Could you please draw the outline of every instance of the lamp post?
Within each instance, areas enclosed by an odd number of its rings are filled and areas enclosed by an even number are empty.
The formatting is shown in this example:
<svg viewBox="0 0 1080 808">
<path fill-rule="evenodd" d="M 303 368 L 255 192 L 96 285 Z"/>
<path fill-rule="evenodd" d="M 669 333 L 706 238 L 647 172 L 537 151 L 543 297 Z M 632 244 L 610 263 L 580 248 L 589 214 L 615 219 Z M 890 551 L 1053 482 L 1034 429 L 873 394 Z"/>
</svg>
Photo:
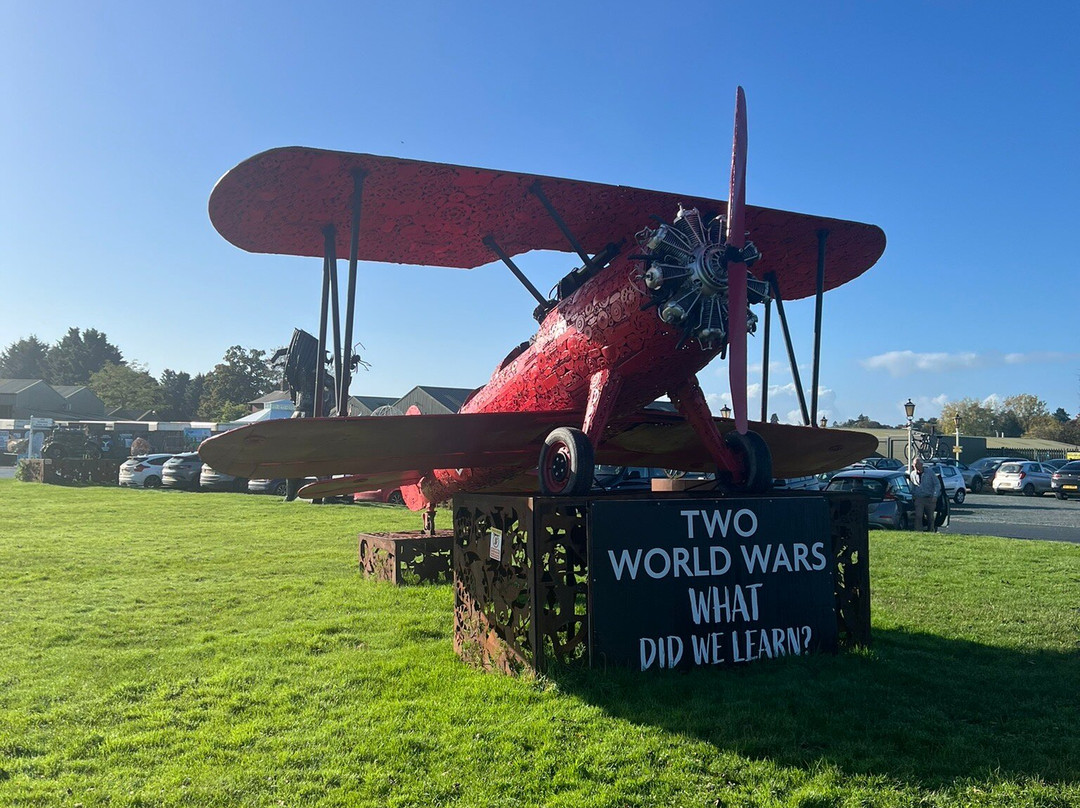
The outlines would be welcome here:
<svg viewBox="0 0 1080 808">
<path fill-rule="evenodd" d="M 955 459 L 959 465 L 959 463 L 962 450 L 960 443 L 960 416 L 958 413 L 954 415 L 955 437 L 954 451 Z"/>
<path fill-rule="evenodd" d="M 827 428 L 827 418 L 823 415 L 820 422 L 820 427 L 824 429 L 825 428 Z"/>
<path fill-rule="evenodd" d="M 904 407 L 907 419 L 908 442 L 907 453 L 909 471 L 913 464 L 913 418 L 916 406 L 913 401 L 909 398 Z"/>
<path fill-rule="evenodd" d="M 732 411 L 730 407 L 726 404 L 721 408 L 720 413 L 721 417 L 727 419 L 731 417 Z"/>
</svg>

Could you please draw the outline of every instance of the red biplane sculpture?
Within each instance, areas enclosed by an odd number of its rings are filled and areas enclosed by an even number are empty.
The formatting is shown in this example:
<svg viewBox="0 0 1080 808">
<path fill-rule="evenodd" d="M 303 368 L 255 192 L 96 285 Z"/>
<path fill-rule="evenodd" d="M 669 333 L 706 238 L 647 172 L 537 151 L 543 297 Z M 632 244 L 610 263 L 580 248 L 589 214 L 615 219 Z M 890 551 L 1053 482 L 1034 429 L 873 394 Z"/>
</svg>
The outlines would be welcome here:
<svg viewBox="0 0 1080 808">
<path fill-rule="evenodd" d="M 509 353 L 490 378 L 454 415 L 305 418 L 255 424 L 211 438 L 200 447 L 201 458 L 217 469 L 247 477 L 341 476 L 305 487 L 303 497 L 400 486 L 409 508 L 429 510 L 458 491 L 525 491 L 581 496 L 592 484 L 594 463 L 714 471 L 731 490 L 765 491 L 775 476 L 797 476 L 838 468 L 875 450 L 876 438 L 857 432 L 763 423 L 749 429 L 746 396 L 747 333 L 757 330 L 750 304 L 765 303 L 767 344 L 770 304 L 809 296 L 821 293 L 851 280 L 871 267 L 884 251 L 885 235 L 876 226 L 745 206 L 746 127 L 742 88 L 737 94 L 729 202 L 595 183 L 305 148 L 274 149 L 251 158 L 223 176 L 209 203 L 212 222 L 225 238 L 247 251 L 324 257 L 322 339 L 324 343 L 328 293 L 333 293 L 338 412 L 346 412 L 349 365 L 337 346 L 336 255 L 350 252 L 345 348 L 350 346 L 357 260 L 470 268 L 502 259 L 537 300 L 538 333 Z M 579 255 L 582 264 L 560 281 L 551 300 L 538 293 L 512 260 L 528 250 L 569 250 Z M 714 358 L 727 353 L 734 419 L 714 419 L 695 375 Z M 678 415 L 645 408 L 665 393 L 675 405 Z M 819 343 L 815 344 L 814 412 L 807 422 L 815 419 Z"/>
</svg>

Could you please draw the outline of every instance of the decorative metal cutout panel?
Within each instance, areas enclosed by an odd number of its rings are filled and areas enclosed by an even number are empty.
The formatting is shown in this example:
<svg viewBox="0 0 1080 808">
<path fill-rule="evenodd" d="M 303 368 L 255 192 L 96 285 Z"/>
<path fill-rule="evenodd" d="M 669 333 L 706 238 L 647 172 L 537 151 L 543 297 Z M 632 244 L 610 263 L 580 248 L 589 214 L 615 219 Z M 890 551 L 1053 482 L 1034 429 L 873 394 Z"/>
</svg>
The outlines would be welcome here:
<svg viewBox="0 0 1080 808">
<path fill-rule="evenodd" d="M 449 581 L 451 576 L 450 558 L 453 541 L 453 531 L 441 530 L 433 537 L 421 533 L 359 534 L 358 551 L 360 569 L 366 576 L 388 581 L 396 585 L 443 582 Z"/>
</svg>

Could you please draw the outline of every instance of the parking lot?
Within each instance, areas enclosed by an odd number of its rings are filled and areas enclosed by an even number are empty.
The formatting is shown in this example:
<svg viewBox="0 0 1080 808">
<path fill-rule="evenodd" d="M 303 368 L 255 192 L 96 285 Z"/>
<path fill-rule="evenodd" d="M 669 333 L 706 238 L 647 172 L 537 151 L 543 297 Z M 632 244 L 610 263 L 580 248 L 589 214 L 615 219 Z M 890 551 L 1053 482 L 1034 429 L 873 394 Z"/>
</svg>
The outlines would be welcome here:
<svg viewBox="0 0 1080 808">
<path fill-rule="evenodd" d="M 1031 539 L 1040 539 L 1080 543 L 1080 500 L 1060 501 L 1050 495 L 1029 498 L 1019 495 L 970 494 L 962 505 L 951 504 L 949 532 Z"/>
<path fill-rule="evenodd" d="M 969 495 L 962 505 L 951 504 L 950 523 L 944 532 L 1080 543 L 1080 500 L 1060 501 L 1050 495 L 1029 498 L 1019 495 L 983 494 Z M 14 476 L 14 467 L 0 467 L 0 479 Z"/>
</svg>

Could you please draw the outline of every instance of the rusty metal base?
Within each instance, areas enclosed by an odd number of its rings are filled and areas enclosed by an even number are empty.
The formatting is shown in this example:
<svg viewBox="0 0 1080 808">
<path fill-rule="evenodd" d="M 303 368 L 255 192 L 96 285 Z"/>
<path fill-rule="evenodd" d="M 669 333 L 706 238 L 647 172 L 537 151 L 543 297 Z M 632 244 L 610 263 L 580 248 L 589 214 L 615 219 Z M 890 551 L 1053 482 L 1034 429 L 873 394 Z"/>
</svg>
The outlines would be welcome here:
<svg viewBox="0 0 1080 808">
<path fill-rule="evenodd" d="M 359 567 L 362 573 L 369 577 L 399 585 L 448 582 L 451 577 L 451 548 L 453 541 L 453 530 L 439 530 L 434 537 L 421 532 L 369 534 L 358 534 Z"/>
<path fill-rule="evenodd" d="M 461 495 L 454 498 L 453 576 L 455 591 L 455 652 L 465 661 L 477 667 L 511 674 L 545 672 L 551 665 L 584 666 L 589 664 L 589 625 L 588 512 L 594 497 L 574 498 L 529 497 L 520 495 Z M 824 496 L 828 504 L 835 580 L 835 600 L 839 646 L 844 649 L 870 644 L 870 600 L 866 498 L 853 494 L 790 492 L 788 496 Z M 713 493 L 653 492 L 633 495 L 629 498 L 699 498 L 710 501 Z M 502 532 L 498 561 L 493 559 L 491 529 Z"/>
</svg>

